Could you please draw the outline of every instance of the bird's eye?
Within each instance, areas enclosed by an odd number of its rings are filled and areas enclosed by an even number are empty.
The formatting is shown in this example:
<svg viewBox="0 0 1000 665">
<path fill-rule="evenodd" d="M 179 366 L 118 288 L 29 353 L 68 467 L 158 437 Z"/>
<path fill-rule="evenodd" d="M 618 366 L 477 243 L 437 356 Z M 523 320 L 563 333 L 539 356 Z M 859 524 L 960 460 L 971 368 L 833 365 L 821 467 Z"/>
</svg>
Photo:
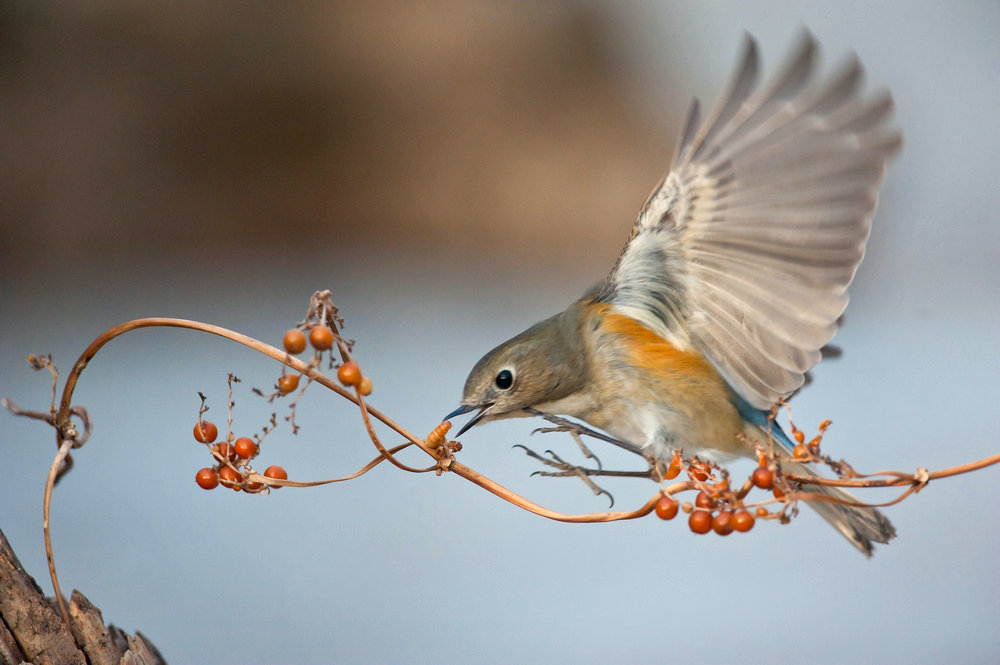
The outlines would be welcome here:
<svg viewBox="0 0 1000 665">
<path fill-rule="evenodd" d="M 513 375 L 511 371 L 507 369 L 504 369 L 499 372 L 495 379 L 495 385 L 502 390 L 507 390 L 512 386 L 513 380 Z"/>
</svg>

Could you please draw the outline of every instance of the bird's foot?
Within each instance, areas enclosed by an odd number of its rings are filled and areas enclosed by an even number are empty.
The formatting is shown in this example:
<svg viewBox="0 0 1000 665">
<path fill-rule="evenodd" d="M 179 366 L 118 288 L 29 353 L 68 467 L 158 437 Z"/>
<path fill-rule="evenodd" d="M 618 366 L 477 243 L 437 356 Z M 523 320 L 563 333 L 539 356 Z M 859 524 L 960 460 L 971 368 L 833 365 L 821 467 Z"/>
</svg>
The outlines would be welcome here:
<svg viewBox="0 0 1000 665">
<path fill-rule="evenodd" d="M 581 480 L 597 495 L 607 495 L 610 503 L 609 508 L 614 506 L 614 498 L 608 491 L 600 487 L 589 477 L 600 473 L 601 469 L 595 469 L 583 467 L 566 462 L 551 450 L 547 450 L 544 456 L 522 445 L 518 444 L 514 446 L 521 448 L 531 457 L 539 461 L 546 466 L 558 470 L 554 471 L 545 471 L 541 470 L 533 472 L 531 476 L 558 477 L 577 477 Z M 549 431 L 565 431 L 559 428 L 550 428 Z"/>
<path fill-rule="evenodd" d="M 565 461 L 551 450 L 546 450 L 544 454 L 540 454 L 521 444 L 514 445 L 514 447 L 523 449 L 527 455 L 553 470 L 541 470 L 533 472 L 531 476 L 556 477 L 577 477 L 593 491 L 595 495 L 604 495 L 608 497 L 610 502 L 609 508 L 614 506 L 614 496 L 591 479 L 595 476 L 612 477 L 630 477 L 649 478 L 653 477 L 652 467 L 644 471 L 617 471 L 584 467 Z"/>
<path fill-rule="evenodd" d="M 577 444 L 585 458 L 594 460 L 597 465 L 598 470 L 603 469 L 603 466 L 599 458 L 587 447 L 574 423 L 564 425 L 560 425 L 553 427 L 536 428 L 531 434 L 541 433 L 568 432 Z"/>
</svg>

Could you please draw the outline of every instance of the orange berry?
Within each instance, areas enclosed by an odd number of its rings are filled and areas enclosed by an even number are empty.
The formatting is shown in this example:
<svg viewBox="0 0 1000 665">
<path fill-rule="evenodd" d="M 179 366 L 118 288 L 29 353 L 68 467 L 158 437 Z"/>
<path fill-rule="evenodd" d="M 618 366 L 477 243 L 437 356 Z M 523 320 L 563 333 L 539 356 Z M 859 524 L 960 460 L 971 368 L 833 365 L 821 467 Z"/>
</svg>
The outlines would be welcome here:
<svg viewBox="0 0 1000 665">
<path fill-rule="evenodd" d="M 684 513 L 689 514 L 694 510 L 693 505 L 689 502 L 685 502 L 681 505 L 681 509 Z"/>
<path fill-rule="evenodd" d="M 366 396 L 371 394 L 373 389 L 372 381 L 365 375 L 361 380 L 358 389 L 362 396 Z"/>
<path fill-rule="evenodd" d="M 712 520 L 712 529 L 718 534 L 723 536 L 728 535 L 734 530 L 734 517 L 732 511 L 720 511 Z"/>
<path fill-rule="evenodd" d="M 284 337 L 283 342 L 285 350 L 290 354 L 297 355 L 306 349 L 306 335 L 298 328 L 287 331 Z"/>
<path fill-rule="evenodd" d="M 319 351 L 324 351 L 332 348 L 334 338 L 331 329 L 326 326 L 315 326 L 310 332 L 309 337 L 310 342 L 315 349 Z"/>
<path fill-rule="evenodd" d="M 776 499 L 782 499 L 785 497 L 785 493 L 779 488 L 775 487 L 773 490 L 773 494 Z"/>
<path fill-rule="evenodd" d="M 359 367 L 357 363 L 353 361 L 349 361 L 342 364 L 338 370 L 338 378 L 343 385 L 350 386 L 358 386 L 362 381 L 362 375 Z"/>
<path fill-rule="evenodd" d="M 679 506 L 677 501 L 670 497 L 666 496 L 661 496 L 658 500 L 655 506 L 655 511 L 658 517 L 664 520 L 671 520 L 677 515 Z"/>
<path fill-rule="evenodd" d="M 809 457 L 809 452 L 807 447 L 802 443 L 798 443 L 794 448 L 793 453 L 794 457 L 800 460 L 805 459 Z"/>
<path fill-rule="evenodd" d="M 278 381 L 278 387 L 280 391 L 285 394 L 291 393 L 298 387 L 299 381 L 299 376 L 296 374 L 283 374 Z"/>
<path fill-rule="evenodd" d="M 220 462 L 227 461 L 235 461 L 237 458 L 237 454 L 234 446 L 227 442 L 223 441 L 215 444 L 212 448 L 212 454 Z"/>
<path fill-rule="evenodd" d="M 287 480 L 288 476 L 286 471 L 280 466 L 274 465 L 267 467 L 264 474 L 265 477 L 283 480 Z M 274 488 L 280 487 L 280 485 L 275 485 Z"/>
<path fill-rule="evenodd" d="M 800 444 L 804 442 L 804 433 L 797 429 L 792 429 L 795 440 Z"/>
<path fill-rule="evenodd" d="M 739 510 L 733 516 L 732 525 L 735 530 L 741 532 L 747 532 L 751 530 L 755 523 L 755 517 L 748 510 Z"/>
<path fill-rule="evenodd" d="M 772 489 L 774 482 L 774 473 L 768 467 L 760 466 L 753 471 L 751 478 L 752 483 L 757 487 L 761 489 Z"/>
<path fill-rule="evenodd" d="M 238 489 L 238 485 L 242 480 L 242 475 L 230 467 L 228 466 L 222 466 L 218 473 L 221 482 L 223 486 Z"/>
<path fill-rule="evenodd" d="M 767 516 L 768 512 L 766 508 L 762 507 L 757 507 L 756 512 L 757 517 L 761 517 L 762 518 Z"/>
<path fill-rule="evenodd" d="M 832 425 L 832 421 L 828 419 L 824 419 L 821 423 L 820 422 L 819 429 L 822 433 Z"/>
<path fill-rule="evenodd" d="M 695 505 L 700 508 L 713 508 L 716 502 L 704 491 L 700 491 L 697 496 L 695 501 Z"/>
<path fill-rule="evenodd" d="M 218 429 L 214 423 L 207 421 L 202 421 L 195 425 L 193 433 L 196 440 L 203 443 L 211 443 L 215 441 L 218 435 Z"/>
<path fill-rule="evenodd" d="M 219 477 L 216 471 L 211 468 L 201 468 L 196 474 L 196 483 L 202 488 L 206 490 L 211 490 L 218 486 L 219 482 Z"/>
<path fill-rule="evenodd" d="M 241 437 L 235 440 L 233 445 L 235 453 L 241 458 L 247 459 L 255 457 L 258 453 L 259 449 L 258 444 L 248 437 Z"/>
<path fill-rule="evenodd" d="M 689 518 L 689 527 L 692 532 L 699 534 L 705 534 L 712 530 L 713 520 L 711 513 L 704 510 L 697 510 L 692 512 Z"/>
</svg>

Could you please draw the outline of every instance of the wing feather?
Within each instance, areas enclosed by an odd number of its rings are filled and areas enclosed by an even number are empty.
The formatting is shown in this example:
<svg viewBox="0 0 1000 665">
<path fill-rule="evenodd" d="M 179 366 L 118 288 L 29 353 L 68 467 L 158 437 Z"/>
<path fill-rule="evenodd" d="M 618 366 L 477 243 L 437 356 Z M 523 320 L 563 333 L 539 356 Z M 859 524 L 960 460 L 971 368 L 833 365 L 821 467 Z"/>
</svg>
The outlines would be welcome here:
<svg viewBox="0 0 1000 665">
<path fill-rule="evenodd" d="M 815 76 L 818 46 L 806 32 L 794 44 L 790 58 L 768 82 L 757 88 L 758 50 L 752 39 L 746 36 L 738 65 L 723 93 L 702 122 L 697 102 L 692 103 L 669 171 L 643 206 L 628 243 L 597 295 L 682 348 L 696 348 L 705 353 L 739 395 L 756 408 L 765 409 L 801 387 L 806 372 L 820 360 L 820 350 L 834 335 L 847 302 L 847 289 L 864 254 L 886 160 L 900 148 L 901 136 L 889 123 L 893 103 L 887 92 L 862 95 L 863 67 L 853 56 L 823 80 Z"/>
</svg>

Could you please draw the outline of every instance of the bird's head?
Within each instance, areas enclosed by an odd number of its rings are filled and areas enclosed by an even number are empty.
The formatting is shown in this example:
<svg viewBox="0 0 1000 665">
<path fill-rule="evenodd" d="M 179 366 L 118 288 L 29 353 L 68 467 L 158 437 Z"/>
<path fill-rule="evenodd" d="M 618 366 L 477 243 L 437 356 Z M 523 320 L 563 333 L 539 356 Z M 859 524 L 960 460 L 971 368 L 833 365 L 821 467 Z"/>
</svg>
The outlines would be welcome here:
<svg viewBox="0 0 1000 665">
<path fill-rule="evenodd" d="M 477 423 L 504 418 L 530 416 L 525 408 L 535 408 L 561 399 L 578 390 L 585 379 L 583 351 L 574 347 L 574 341 L 580 337 L 571 333 L 572 323 L 567 321 L 568 311 L 539 323 L 490 351 L 479 360 L 470 372 L 465 384 L 461 406 L 447 416 L 445 420 L 474 411 L 478 412 L 458 431 L 459 436 Z"/>
</svg>

